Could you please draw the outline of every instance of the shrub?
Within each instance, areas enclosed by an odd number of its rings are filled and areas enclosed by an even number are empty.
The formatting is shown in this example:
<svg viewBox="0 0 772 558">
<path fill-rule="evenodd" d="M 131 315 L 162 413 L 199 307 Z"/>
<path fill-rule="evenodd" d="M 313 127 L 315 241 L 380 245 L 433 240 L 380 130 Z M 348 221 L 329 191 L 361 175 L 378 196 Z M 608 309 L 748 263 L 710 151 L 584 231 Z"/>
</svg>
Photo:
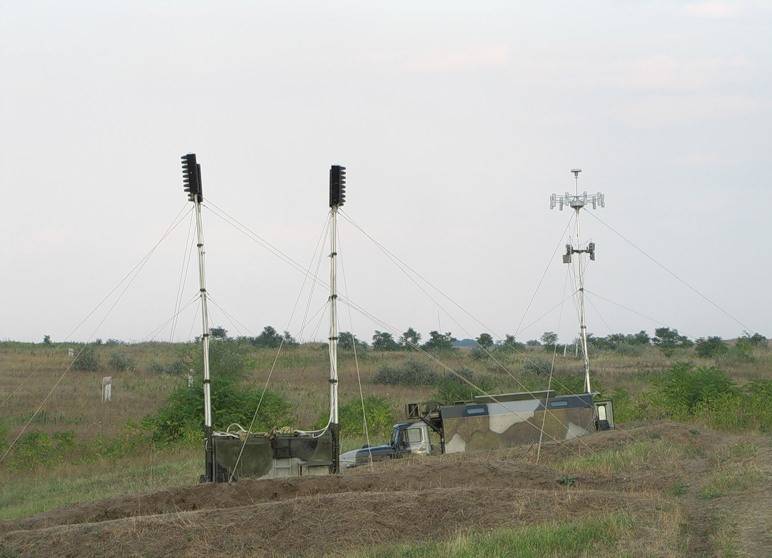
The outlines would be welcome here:
<svg viewBox="0 0 772 558">
<path fill-rule="evenodd" d="M 529 358 L 523 362 L 523 371 L 527 373 L 531 373 L 537 375 L 548 375 L 552 369 L 552 362 L 548 360 L 542 359 L 531 359 Z"/>
<path fill-rule="evenodd" d="M 134 368 L 135 364 L 133 360 L 130 356 L 125 353 L 113 353 L 108 360 L 108 364 L 111 369 L 115 371 L 121 372 L 129 370 Z"/>
<path fill-rule="evenodd" d="M 144 427 L 150 431 L 154 440 L 164 442 L 178 441 L 202 431 L 204 422 L 203 409 L 203 384 L 197 381 L 193 387 L 181 386 L 171 394 L 167 402 L 157 413 L 146 418 L 143 422 Z M 213 421 L 216 427 L 224 429 L 231 424 L 238 423 L 247 428 L 250 424 L 262 392 L 260 388 L 246 388 L 222 377 L 213 377 L 211 391 L 213 415 Z M 270 391 L 266 391 L 261 402 L 258 414 L 253 427 L 253 431 L 265 431 L 275 427 L 286 426 L 291 419 L 290 405 L 282 396 Z"/>
<path fill-rule="evenodd" d="M 100 365 L 98 356 L 95 349 L 91 345 L 86 345 L 81 348 L 79 352 L 76 352 L 76 357 L 72 364 L 72 368 L 75 370 L 84 371 L 94 371 L 98 370 Z"/>
<path fill-rule="evenodd" d="M 251 362 L 244 347 L 234 341 L 224 340 L 210 346 L 210 367 L 212 382 L 211 392 L 214 424 L 219 428 L 224 428 L 233 423 L 238 423 L 245 427 L 249 426 L 261 395 L 262 389 L 242 386 L 240 382 Z M 181 386 L 171 394 L 165 405 L 156 413 L 144 419 L 143 426 L 152 433 L 153 439 L 165 442 L 178 440 L 193 436 L 203 428 L 203 409 L 202 358 L 200 350 L 195 352 L 194 363 L 198 379 L 192 387 Z M 267 391 L 260 405 L 260 410 L 252 430 L 258 431 L 286 425 L 292 418 L 289 403 L 278 394 Z"/>
<path fill-rule="evenodd" d="M 449 404 L 458 401 L 470 400 L 479 395 L 489 394 L 496 389 L 495 383 L 488 376 L 482 376 L 476 377 L 473 371 L 466 368 L 463 368 L 455 372 L 467 380 L 466 382 L 454 374 L 447 373 L 440 379 L 434 399 Z M 481 389 L 474 389 L 473 384 Z"/>
<path fill-rule="evenodd" d="M 395 421 L 392 407 L 388 400 L 375 396 L 368 396 L 364 398 L 365 413 L 367 420 L 368 432 L 371 440 L 385 438 L 389 436 Z M 357 437 L 364 436 L 362 408 L 362 400 L 357 398 L 351 400 L 340 406 L 339 411 L 339 421 L 342 437 Z M 328 423 L 328 413 L 324 413 L 317 422 L 317 427 L 322 428 Z"/>
<path fill-rule="evenodd" d="M 765 432 L 772 432 L 772 408 L 769 404 L 772 399 L 772 380 L 758 380 L 748 384 L 740 390 L 721 393 L 708 400 L 702 401 L 695 406 L 694 415 L 704 420 L 713 428 L 724 430 L 746 430 L 750 429 Z"/>
<path fill-rule="evenodd" d="M 14 453 L 14 461 L 20 464 L 31 465 L 46 464 L 62 461 L 66 453 L 75 447 L 74 433 L 69 431 L 57 432 L 51 435 L 43 432 L 30 431 L 20 437 L 15 446 Z"/>
<path fill-rule="evenodd" d="M 440 377 L 429 365 L 423 362 L 414 360 L 409 360 L 398 366 L 383 365 L 376 373 L 373 379 L 374 383 L 390 385 L 433 385 L 437 383 Z"/>
<path fill-rule="evenodd" d="M 665 375 L 658 390 L 667 409 L 676 417 L 682 417 L 693 415 L 697 406 L 707 404 L 718 397 L 728 393 L 735 393 L 735 387 L 733 381 L 722 371 L 713 367 L 696 367 L 687 363 L 676 363 Z"/>
</svg>

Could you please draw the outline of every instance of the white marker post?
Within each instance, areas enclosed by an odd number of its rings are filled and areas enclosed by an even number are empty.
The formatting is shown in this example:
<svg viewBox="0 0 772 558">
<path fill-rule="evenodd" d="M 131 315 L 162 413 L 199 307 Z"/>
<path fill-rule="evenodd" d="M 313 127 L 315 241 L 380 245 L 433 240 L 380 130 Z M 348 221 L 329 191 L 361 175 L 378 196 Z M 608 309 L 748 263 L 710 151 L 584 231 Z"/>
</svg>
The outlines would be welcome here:
<svg viewBox="0 0 772 558">
<path fill-rule="evenodd" d="M 112 385 L 112 377 L 108 376 L 102 378 L 102 402 L 107 402 L 111 401 Z"/>
</svg>

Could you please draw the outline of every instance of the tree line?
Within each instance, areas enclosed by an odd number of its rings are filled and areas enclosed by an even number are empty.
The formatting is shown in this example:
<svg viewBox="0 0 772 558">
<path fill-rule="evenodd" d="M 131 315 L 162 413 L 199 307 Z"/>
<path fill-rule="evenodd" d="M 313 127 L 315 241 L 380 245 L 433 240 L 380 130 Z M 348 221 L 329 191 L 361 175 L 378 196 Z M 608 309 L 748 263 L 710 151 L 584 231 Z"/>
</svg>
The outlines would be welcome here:
<svg viewBox="0 0 772 558">
<path fill-rule="evenodd" d="M 623 352 L 627 349 L 653 346 L 658 348 L 668 355 L 679 349 L 688 349 L 693 347 L 698 356 L 709 357 L 718 357 L 730 351 L 730 345 L 719 336 L 701 337 L 693 340 L 679 333 L 678 329 L 667 327 L 655 328 L 653 337 L 645 329 L 633 334 L 615 333 L 603 337 L 588 334 L 588 348 L 597 351 L 616 351 Z M 358 338 L 351 332 L 346 331 L 338 333 L 338 345 L 341 350 L 377 351 L 381 352 L 411 349 L 420 349 L 432 351 L 445 351 L 457 348 L 459 340 L 450 332 L 430 331 L 426 339 L 415 328 L 409 327 L 397 338 L 390 332 L 375 330 L 369 343 Z M 563 350 L 578 345 L 578 338 L 568 344 L 561 344 L 556 332 L 546 331 L 539 338 L 520 342 L 512 335 L 507 334 L 503 339 L 496 340 L 490 333 L 484 332 L 473 339 L 462 340 L 463 346 L 470 347 L 477 351 L 542 349 L 546 351 Z M 287 331 L 280 332 L 268 324 L 258 336 L 245 336 L 229 337 L 228 330 L 221 326 L 210 328 L 210 338 L 214 341 L 228 340 L 261 348 L 293 347 L 301 344 Z M 759 333 L 745 333 L 734 342 L 734 350 L 749 351 L 756 347 L 767 347 L 767 338 Z M 124 344 L 121 340 L 109 339 L 104 345 Z M 42 344 L 53 345 L 50 336 L 46 335 Z M 102 345 L 102 341 L 98 339 L 91 344 Z M 200 337 L 196 337 L 195 342 L 200 342 Z"/>
</svg>

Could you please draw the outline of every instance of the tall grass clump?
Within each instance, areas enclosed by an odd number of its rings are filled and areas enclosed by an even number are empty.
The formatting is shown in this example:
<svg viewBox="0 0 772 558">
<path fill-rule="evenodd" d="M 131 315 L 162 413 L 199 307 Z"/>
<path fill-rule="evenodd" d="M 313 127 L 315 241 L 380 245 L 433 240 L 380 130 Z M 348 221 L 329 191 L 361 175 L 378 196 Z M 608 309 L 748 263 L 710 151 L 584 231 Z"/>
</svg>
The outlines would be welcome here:
<svg viewBox="0 0 772 558">
<path fill-rule="evenodd" d="M 484 558 L 493 557 L 540 558 L 546 556 L 582 556 L 593 555 L 593 550 L 610 550 L 621 540 L 632 532 L 634 524 L 631 516 L 623 512 L 589 519 L 546 523 L 513 528 L 509 527 L 473 532 L 462 532 L 447 541 L 427 542 L 378 547 L 349 554 L 349 558 L 415 558 L 431 556 L 442 556 L 446 558 Z"/>
<path fill-rule="evenodd" d="M 389 385 L 434 385 L 439 381 L 440 377 L 429 365 L 423 362 L 411 359 L 397 365 L 387 365 L 380 367 L 374 376 L 373 381 L 375 383 Z"/>
</svg>

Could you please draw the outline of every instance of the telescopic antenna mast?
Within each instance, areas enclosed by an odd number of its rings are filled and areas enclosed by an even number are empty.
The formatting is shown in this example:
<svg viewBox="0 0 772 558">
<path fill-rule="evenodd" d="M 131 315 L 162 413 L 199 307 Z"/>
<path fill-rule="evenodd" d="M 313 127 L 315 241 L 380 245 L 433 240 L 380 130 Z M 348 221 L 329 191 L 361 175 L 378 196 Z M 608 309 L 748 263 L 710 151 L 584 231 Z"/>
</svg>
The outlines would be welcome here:
<svg viewBox="0 0 772 558">
<path fill-rule="evenodd" d="M 203 378 L 205 451 L 206 455 L 204 481 L 213 482 L 215 478 L 214 446 L 212 436 L 213 431 L 211 401 L 211 393 L 209 359 L 209 340 L 210 334 L 208 314 L 205 268 L 205 256 L 201 208 L 203 197 L 202 191 L 201 168 L 197 162 L 195 154 L 187 154 L 182 157 L 183 180 L 184 188 L 189 200 L 194 203 L 196 223 L 200 295 L 202 322 Z"/>
<path fill-rule="evenodd" d="M 591 393 L 590 368 L 587 340 L 587 330 L 585 314 L 583 254 L 588 254 L 591 261 L 595 261 L 595 242 L 590 242 L 583 249 L 580 238 L 580 210 L 589 204 L 594 210 L 598 207 L 605 207 L 605 201 L 604 194 L 598 193 L 589 195 L 586 191 L 580 194 L 578 188 L 578 179 L 582 169 L 571 169 L 575 179 L 575 194 L 552 194 L 550 200 L 550 209 L 558 208 L 562 211 L 565 206 L 572 207 L 575 211 L 576 226 L 575 231 L 575 244 L 571 243 L 566 245 L 566 252 L 563 256 L 563 262 L 567 264 L 575 263 L 575 270 L 578 283 L 578 298 L 580 329 L 580 337 L 585 371 L 584 388 L 586 393 Z M 574 259 L 574 254 L 578 256 Z"/>
<path fill-rule="evenodd" d="M 332 460 L 331 473 L 338 473 L 340 469 L 340 431 L 338 411 L 338 382 L 337 359 L 338 333 L 337 306 L 337 218 L 338 210 L 345 202 L 346 168 L 339 165 L 332 165 L 330 169 L 329 196 L 329 201 L 331 217 L 330 236 L 330 295 L 329 299 L 330 309 L 329 344 L 330 375 L 329 379 L 330 389 L 330 408 L 329 427 L 332 439 Z"/>
</svg>

